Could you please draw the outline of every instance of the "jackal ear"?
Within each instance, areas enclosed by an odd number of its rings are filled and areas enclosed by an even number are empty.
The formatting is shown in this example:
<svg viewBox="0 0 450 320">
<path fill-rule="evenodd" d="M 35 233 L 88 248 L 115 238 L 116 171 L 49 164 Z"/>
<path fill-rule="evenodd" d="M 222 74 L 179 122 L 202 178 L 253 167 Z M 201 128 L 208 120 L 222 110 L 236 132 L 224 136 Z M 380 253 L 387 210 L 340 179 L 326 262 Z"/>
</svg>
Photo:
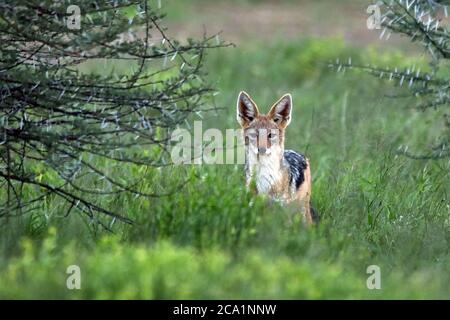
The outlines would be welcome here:
<svg viewBox="0 0 450 320">
<path fill-rule="evenodd" d="M 274 121 L 280 128 L 284 128 L 288 126 L 291 120 L 292 104 L 292 98 L 291 94 L 286 94 L 280 98 L 271 108 L 267 116 Z"/>
<path fill-rule="evenodd" d="M 241 91 L 238 97 L 237 104 L 237 120 L 243 128 L 247 127 L 253 120 L 257 118 L 259 114 L 259 110 L 254 102 L 246 92 Z"/>
</svg>

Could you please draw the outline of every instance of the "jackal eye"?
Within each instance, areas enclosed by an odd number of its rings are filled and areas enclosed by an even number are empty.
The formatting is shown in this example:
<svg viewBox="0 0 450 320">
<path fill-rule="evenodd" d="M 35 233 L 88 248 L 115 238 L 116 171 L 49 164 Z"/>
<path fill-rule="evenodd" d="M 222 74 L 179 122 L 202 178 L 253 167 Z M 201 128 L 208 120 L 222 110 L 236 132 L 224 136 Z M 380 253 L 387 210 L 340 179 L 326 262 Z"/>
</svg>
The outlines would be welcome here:
<svg viewBox="0 0 450 320">
<path fill-rule="evenodd" d="M 276 138 L 276 134 L 270 133 L 268 135 L 268 139 L 275 139 Z"/>
</svg>

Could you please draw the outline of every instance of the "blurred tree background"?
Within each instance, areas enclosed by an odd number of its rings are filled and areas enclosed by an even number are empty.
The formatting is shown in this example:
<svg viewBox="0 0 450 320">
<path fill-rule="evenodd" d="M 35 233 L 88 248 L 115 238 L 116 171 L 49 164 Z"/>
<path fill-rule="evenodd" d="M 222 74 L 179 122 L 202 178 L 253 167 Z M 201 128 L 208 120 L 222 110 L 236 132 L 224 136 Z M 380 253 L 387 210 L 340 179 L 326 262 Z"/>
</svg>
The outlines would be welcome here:
<svg viewBox="0 0 450 320">
<path fill-rule="evenodd" d="M 448 70 L 445 57 L 432 49 L 446 49 L 446 42 L 426 46 L 427 40 L 439 41 L 448 19 L 437 1 L 393 1 L 381 5 L 382 29 L 368 30 L 368 0 L 319 1 L 315 0 L 250 0 L 208 1 L 149 0 L 131 2 L 81 2 L 80 30 L 66 28 L 68 2 L 0 1 L 1 58 L 1 153 L 0 298 L 60 298 L 67 299 L 142 298 L 245 298 L 260 299 L 450 298 L 450 250 L 449 161 L 438 137 L 444 137 L 446 107 Z M 240 90 L 250 92 L 263 112 L 286 91 L 293 95 L 293 116 L 286 133 L 286 146 L 306 154 L 311 162 L 313 184 L 312 201 L 322 217 L 320 225 L 306 230 L 293 208 L 268 205 L 265 199 L 246 192 L 242 165 L 170 165 L 167 156 L 167 135 L 177 126 L 192 130 L 193 120 L 202 120 L 203 130 L 237 128 L 234 103 Z M 425 43 L 425 50 L 409 41 L 417 29 L 413 17 L 401 16 L 419 4 L 437 8 L 438 28 L 415 38 Z M 81 291 L 66 288 L 67 266 L 79 265 L 82 278 Z M 366 285 L 369 265 L 379 265 L 381 272 L 381 290 L 369 290 Z M 423 156 L 419 162 L 403 155 L 408 144 L 408 155 Z M 441 94 L 443 103 L 433 106 Z M 120 218 L 133 224 L 115 223 Z M 224 47 L 229 40 L 237 47 Z"/>
</svg>

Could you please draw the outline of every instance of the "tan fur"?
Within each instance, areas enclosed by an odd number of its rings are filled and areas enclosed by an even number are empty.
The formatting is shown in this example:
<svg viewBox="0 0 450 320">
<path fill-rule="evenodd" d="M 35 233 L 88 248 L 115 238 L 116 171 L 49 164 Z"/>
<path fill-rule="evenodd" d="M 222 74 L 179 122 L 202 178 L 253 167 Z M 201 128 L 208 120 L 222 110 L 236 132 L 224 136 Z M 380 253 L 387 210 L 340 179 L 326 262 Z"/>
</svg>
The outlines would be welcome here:
<svg viewBox="0 0 450 320">
<path fill-rule="evenodd" d="M 289 192 L 290 187 L 289 184 L 289 175 L 287 171 L 284 171 L 282 175 L 282 179 L 276 184 L 269 194 L 272 197 L 281 198 L 285 204 L 288 204 L 295 201 L 297 202 L 303 214 L 306 224 L 309 225 L 313 224 L 313 220 L 310 207 L 311 191 L 312 183 L 310 166 L 308 158 L 307 160 L 308 167 L 304 170 L 304 182 L 300 186 L 295 193 Z"/>
<path fill-rule="evenodd" d="M 303 208 L 304 218 L 305 216 L 305 221 L 307 225 L 311 225 L 313 222 L 310 205 L 311 194 L 312 188 L 311 173 L 309 159 L 307 159 L 307 162 L 308 166 L 305 170 L 304 173 L 305 181 L 300 186 L 297 191 L 297 198 L 301 207 Z"/>
</svg>

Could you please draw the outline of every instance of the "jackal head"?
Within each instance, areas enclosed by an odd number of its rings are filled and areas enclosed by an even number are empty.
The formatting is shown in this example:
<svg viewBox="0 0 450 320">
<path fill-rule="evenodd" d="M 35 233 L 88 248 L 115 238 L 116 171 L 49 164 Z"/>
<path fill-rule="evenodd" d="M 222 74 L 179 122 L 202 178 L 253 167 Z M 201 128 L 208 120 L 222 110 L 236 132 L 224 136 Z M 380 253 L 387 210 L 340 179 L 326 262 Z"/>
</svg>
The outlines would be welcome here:
<svg viewBox="0 0 450 320">
<path fill-rule="evenodd" d="M 292 98 L 290 94 L 283 95 L 271 108 L 267 114 L 261 114 L 256 104 L 247 93 L 242 91 L 238 96 L 237 105 L 237 119 L 243 130 L 246 148 L 250 152 L 259 156 L 263 156 L 276 155 L 282 157 L 284 150 L 284 132 L 291 120 Z"/>
</svg>

